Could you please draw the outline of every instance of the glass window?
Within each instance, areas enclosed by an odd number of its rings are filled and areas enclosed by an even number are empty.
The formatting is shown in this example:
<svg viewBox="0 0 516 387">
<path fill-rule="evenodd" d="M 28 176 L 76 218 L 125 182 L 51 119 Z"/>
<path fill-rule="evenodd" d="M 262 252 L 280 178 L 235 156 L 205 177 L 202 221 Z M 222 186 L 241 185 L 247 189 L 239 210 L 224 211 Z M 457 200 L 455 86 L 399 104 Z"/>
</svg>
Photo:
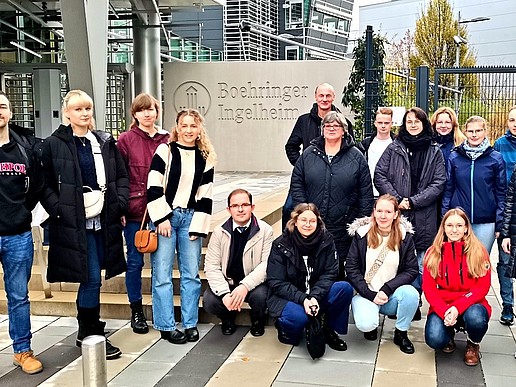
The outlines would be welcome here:
<svg viewBox="0 0 516 387">
<path fill-rule="evenodd" d="M 302 0 L 291 0 L 290 3 L 285 3 L 286 8 L 285 9 L 285 21 L 286 25 L 285 28 L 288 29 L 303 28 L 303 4 Z"/>
<path fill-rule="evenodd" d="M 286 47 L 285 48 L 285 59 L 288 60 L 299 60 L 299 47 L 293 46 L 288 46 Z"/>
</svg>

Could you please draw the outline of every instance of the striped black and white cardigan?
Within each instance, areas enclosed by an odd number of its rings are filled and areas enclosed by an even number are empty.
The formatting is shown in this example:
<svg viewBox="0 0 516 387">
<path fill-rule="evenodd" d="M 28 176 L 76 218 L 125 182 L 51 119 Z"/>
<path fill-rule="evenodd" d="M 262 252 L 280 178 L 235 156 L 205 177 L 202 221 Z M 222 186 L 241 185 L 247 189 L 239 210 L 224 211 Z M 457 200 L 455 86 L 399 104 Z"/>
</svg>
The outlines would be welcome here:
<svg viewBox="0 0 516 387">
<path fill-rule="evenodd" d="M 149 215 L 155 225 L 172 218 L 172 204 L 177 191 L 182 170 L 181 156 L 179 148 L 188 149 L 194 148 L 185 147 L 175 142 L 159 145 L 152 159 L 148 178 L 147 195 L 148 202 L 147 206 Z M 202 237 L 206 237 L 209 231 L 212 209 L 212 195 L 214 172 L 214 166 L 207 164 L 199 149 L 195 146 L 195 171 L 187 208 L 195 210 L 189 230 L 189 234 Z M 168 169 L 169 175 L 165 193 L 163 187 L 164 173 Z M 171 152 L 170 162 L 171 166 L 167 166 Z"/>
</svg>

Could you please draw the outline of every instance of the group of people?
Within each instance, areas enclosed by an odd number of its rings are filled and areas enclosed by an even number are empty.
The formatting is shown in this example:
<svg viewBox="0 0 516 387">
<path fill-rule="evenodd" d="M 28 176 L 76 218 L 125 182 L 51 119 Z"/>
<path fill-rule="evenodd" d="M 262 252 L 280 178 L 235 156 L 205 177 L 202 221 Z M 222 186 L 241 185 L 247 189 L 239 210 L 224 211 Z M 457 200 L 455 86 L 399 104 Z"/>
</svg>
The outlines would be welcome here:
<svg viewBox="0 0 516 387">
<path fill-rule="evenodd" d="M 396 136 L 391 132 L 393 110 L 380 107 L 375 118 L 376 133 L 357 144 L 348 131 L 345 119 L 332 104 L 335 94 L 330 85 L 322 84 L 316 88 L 316 101 L 309 117 L 301 116 L 285 147 L 290 161 L 295 159 L 290 191 L 294 204 L 303 202 L 314 203 L 319 209 L 326 227 L 334 237 L 339 261 L 339 279 L 347 279 L 356 293 L 351 302 L 356 324 L 366 339 L 377 340 L 378 312 L 397 319 L 393 340 L 404 353 L 414 353 L 414 348 L 407 335 L 411 320 L 421 320 L 421 296 L 423 292 L 430 305 L 426 326 L 426 341 L 429 346 L 449 353 L 455 350 L 454 331 L 466 331 L 468 338 L 464 359 L 466 365 L 477 365 L 480 358 L 479 345 L 486 332 L 491 310 L 486 298 L 490 284 L 490 268 L 489 256 L 494 240 L 498 238 L 500 257 L 497 268 L 503 305 L 500 322 L 505 325 L 513 325 L 513 293 L 514 261 L 510 250 L 516 239 L 516 216 L 514 212 L 516 179 L 512 174 L 516 157 L 516 107 L 510 108 L 507 133 L 491 147 L 487 135 L 487 123 L 482 117 L 472 116 L 465 123 L 461 133 L 455 111 L 446 107 L 439 108 L 430 119 L 422 109 L 415 107 L 407 109 Z M 304 134 L 319 122 L 321 133 L 306 144 Z M 317 94 L 328 95 L 322 105 Z M 298 158 L 293 157 L 292 146 L 297 146 Z"/>
<path fill-rule="evenodd" d="M 161 104 L 151 95 L 143 92 L 132 101 L 131 114 L 133 119 L 130 129 L 122 134 L 117 142 L 109 133 L 95 129 L 93 114 L 93 99 L 82 90 L 72 90 L 63 98 L 62 115 L 63 123 L 44 141 L 20 134 L 8 126 L 13 110 L 5 93 L 0 93 L 0 181 L 2 217 L 0 221 L 0 253 L 8 302 L 9 331 L 15 353 L 13 362 L 29 374 L 39 373 L 44 367 L 31 350 L 30 310 L 28 296 L 28 288 L 33 258 L 31 211 L 39 200 L 48 214 L 49 249 L 47 278 L 49 282 L 71 282 L 80 283 L 76 299 L 78 327 L 76 345 L 81 346 L 84 338 L 91 335 L 105 335 L 105 322 L 100 320 L 100 307 L 101 270 L 105 270 L 105 279 L 111 278 L 125 272 L 126 285 L 131 311 L 131 327 L 135 333 L 146 334 L 149 330 L 142 306 L 142 280 L 143 256 L 134 246 L 135 235 L 143 222 L 157 231 L 160 247 L 152 256 L 152 286 L 154 327 L 161 331 L 161 337 L 174 343 L 199 340 L 197 321 L 201 285 L 199 274 L 201 251 L 201 238 L 208 235 L 212 205 L 212 188 L 216 155 L 204 128 L 204 119 L 195 109 L 180 110 L 171 133 L 156 126 Z M 181 300 L 183 333 L 175 327 L 172 285 L 172 267 L 176 249 L 181 273 Z M 106 339 L 106 359 L 119 358 L 122 351 Z M 124 235 L 127 248 L 127 260 L 124 252 Z"/>
<path fill-rule="evenodd" d="M 294 166 L 282 233 L 275 241 L 271 226 L 253 216 L 253 194 L 243 189 L 232 190 L 227 199 L 228 219 L 214 230 L 208 245 L 204 267 L 209 285 L 202 298 L 205 310 L 220 317 L 222 334 L 231 335 L 236 331 L 236 317 L 246 301 L 251 307 L 251 335 L 263 336 L 268 313 L 274 320 L 280 342 L 297 346 L 311 317 L 320 319 L 327 345 L 342 352 L 348 347 L 339 335 L 347 334 L 350 306 L 357 326 L 367 340 L 378 340 L 379 313 L 395 318 L 394 343 L 407 355 L 415 352 L 408 335 L 411 321 L 421 319 L 421 293 L 430 304 L 425 331 L 426 344 L 449 353 L 455 350 L 454 333 L 462 329 L 468 336 L 464 362 L 474 366 L 480 361 L 479 344 L 487 330 L 491 309 L 486 299 L 490 284 L 489 252 L 497 237 L 501 256 L 497 267 L 503 303 L 502 324 L 513 324 L 513 290 L 514 262 L 510 249 L 516 246 L 516 176 L 511 174 L 516 158 L 516 107 L 509 112 L 508 133 L 491 147 L 486 136 L 487 126 L 483 117 L 469 117 L 461 134 L 454 110 L 440 107 L 430 119 L 421 108 L 409 108 L 395 137 L 392 132 L 392 110 L 384 107 L 376 113 L 376 134 L 356 144 L 349 122 L 334 105 L 335 93 L 332 86 L 324 83 L 315 89 L 315 102 L 311 112 L 300 117 L 286 146 L 287 154 Z M 131 101 L 132 126 L 117 139 L 95 128 L 92 98 L 80 90 L 72 90 L 63 98 L 62 125 L 42 143 L 9 128 L 13 110 L 5 94 L 0 92 L 0 204 L 4 214 L 0 220 L 0 243 L 15 364 L 31 375 L 44 369 L 32 351 L 28 289 L 33 256 L 30 212 L 39 200 L 49 215 L 48 282 L 79 282 L 77 295 L 78 347 L 87 335 L 104 335 L 105 322 L 100 320 L 101 269 L 108 279 L 124 272 L 131 311 L 131 327 L 135 333 L 144 334 L 150 330 L 142 306 L 142 280 L 143 256 L 134 245 L 135 234 L 142 225 L 157 230 L 159 248 L 151 255 L 153 324 L 163 339 L 175 344 L 198 341 L 198 308 L 201 290 L 199 273 L 202 239 L 209 234 L 216 154 L 205 129 L 204 117 L 194 109 L 181 110 L 170 133 L 155 125 L 160 113 L 160 102 L 144 92 Z M 176 325 L 171 274 L 176 251 L 180 275 L 181 331 Z M 106 339 L 106 358 L 115 360 L 122 352 Z"/>
</svg>

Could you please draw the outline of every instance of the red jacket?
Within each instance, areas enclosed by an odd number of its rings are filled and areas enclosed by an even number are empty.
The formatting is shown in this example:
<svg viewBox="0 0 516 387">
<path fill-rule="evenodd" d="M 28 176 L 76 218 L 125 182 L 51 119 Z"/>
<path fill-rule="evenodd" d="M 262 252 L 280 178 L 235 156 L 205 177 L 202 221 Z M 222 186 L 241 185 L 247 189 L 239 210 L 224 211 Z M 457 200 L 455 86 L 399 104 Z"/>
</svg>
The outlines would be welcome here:
<svg viewBox="0 0 516 387">
<path fill-rule="evenodd" d="M 153 156 L 156 149 L 161 143 L 168 143 L 169 133 L 164 130 L 160 130 L 152 137 L 134 125 L 130 130 L 121 134 L 117 143 L 117 146 L 125 162 L 129 177 L 129 184 L 130 186 L 128 210 L 126 214 L 126 220 L 141 222 L 147 203 L 146 195 L 148 174 Z"/>
<path fill-rule="evenodd" d="M 426 298 L 430 305 L 429 314 L 434 312 L 443 319 L 445 313 L 451 306 L 455 306 L 461 316 L 470 306 L 478 303 L 484 306 L 490 317 L 491 313 L 491 308 L 486 299 L 491 283 L 491 270 L 490 268 L 484 276 L 477 278 L 473 278 L 469 274 L 466 255 L 463 252 L 464 246 L 464 242 L 444 242 L 442 249 L 442 258 L 437 278 L 433 278 L 426 266 L 423 271 L 423 289 Z M 490 262 L 486 250 L 485 254 L 486 262 Z"/>
</svg>

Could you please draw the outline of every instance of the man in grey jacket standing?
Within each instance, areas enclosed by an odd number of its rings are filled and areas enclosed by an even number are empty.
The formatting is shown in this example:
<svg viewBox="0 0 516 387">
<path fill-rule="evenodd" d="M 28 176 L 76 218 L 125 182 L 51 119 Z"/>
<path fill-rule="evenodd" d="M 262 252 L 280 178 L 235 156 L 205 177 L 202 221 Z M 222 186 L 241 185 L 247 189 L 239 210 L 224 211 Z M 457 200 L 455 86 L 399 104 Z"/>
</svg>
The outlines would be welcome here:
<svg viewBox="0 0 516 387">
<path fill-rule="evenodd" d="M 236 329 L 235 321 L 236 315 L 241 309 L 244 302 L 248 302 L 251 308 L 251 327 L 250 331 L 253 336 L 260 336 L 264 334 L 267 291 L 267 287 L 265 283 L 267 261 L 273 241 L 273 232 L 271 226 L 253 216 L 254 206 L 251 193 L 242 189 L 236 189 L 229 194 L 227 209 L 231 216 L 227 221 L 215 228 L 209 242 L 204 267 L 209 286 L 203 296 L 203 305 L 207 312 L 217 315 L 222 321 L 221 329 L 224 335 L 232 335 Z"/>
</svg>

